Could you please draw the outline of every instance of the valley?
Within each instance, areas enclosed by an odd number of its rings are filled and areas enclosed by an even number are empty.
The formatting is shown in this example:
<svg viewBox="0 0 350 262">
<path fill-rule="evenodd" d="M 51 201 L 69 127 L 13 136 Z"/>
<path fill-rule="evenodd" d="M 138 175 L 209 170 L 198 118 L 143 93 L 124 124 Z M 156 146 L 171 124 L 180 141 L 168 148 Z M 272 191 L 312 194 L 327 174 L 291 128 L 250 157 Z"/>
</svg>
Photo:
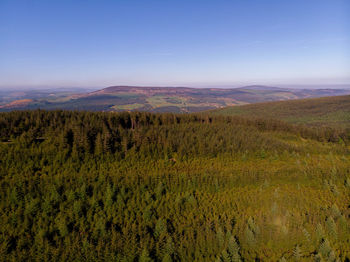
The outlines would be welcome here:
<svg viewBox="0 0 350 262">
<path fill-rule="evenodd" d="M 91 92 L 82 90 L 78 93 L 57 90 L 50 93 L 44 92 L 37 92 L 35 96 L 29 92 L 22 92 L 18 94 L 14 93 L 11 97 L 3 95 L 2 100 L 0 95 L 0 111 L 36 109 L 56 110 L 54 109 L 77 110 L 102 111 L 132 111 L 186 113 L 190 113 L 219 108 L 261 102 L 286 100 L 327 96 L 333 96 L 350 94 L 350 89 L 300 89 L 282 88 L 266 86 L 249 86 L 238 88 L 198 88 L 176 87 L 147 87 L 125 86 L 114 86 Z"/>
</svg>

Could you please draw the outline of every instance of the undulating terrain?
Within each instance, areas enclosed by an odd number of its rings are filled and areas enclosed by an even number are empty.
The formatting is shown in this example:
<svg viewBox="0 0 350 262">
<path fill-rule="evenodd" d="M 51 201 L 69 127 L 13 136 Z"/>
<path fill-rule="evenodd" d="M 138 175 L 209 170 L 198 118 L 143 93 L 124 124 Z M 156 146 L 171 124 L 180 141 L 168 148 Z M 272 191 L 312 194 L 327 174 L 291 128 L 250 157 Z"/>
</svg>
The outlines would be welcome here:
<svg viewBox="0 0 350 262">
<path fill-rule="evenodd" d="M 329 127 L 296 125 L 277 120 L 223 115 L 213 116 L 211 112 L 192 114 L 171 114 L 52 111 L 36 110 L 0 113 L 0 256 L 3 261 L 213 261 L 350 261 L 350 134 L 342 124 Z M 282 115 L 282 105 L 276 115 Z M 340 117 L 335 121 L 346 121 Z M 283 102 L 289 108 L 289 102 Z"/>
<path fill-rule="evenodd" d="M 134 111 L 163 112 L 182 113 L 195 112 L 235 105 L 240 105 L 252 103 L 295 99 L 350 94 L 350 90 L 349 86 L 341 86 L 336 89 L 302 89 L 282 88 L 266 86 L 248 86 L 240 88 L 199 88 L 177 87 L 147 87 L 125 86 L 114 86 L 91 92 L 84 90 L 77 90 L 69 92 L 66 90 L 37 90 L 34 92 L 16 92 L 0 93 L 0 111 L 8 111 L 16 109 L 24 110 L 27 109 L 46 109 L 51 110 L 55 109 L 78 110 L 101 111 Z"/>
<path fill-rule="evenodd" d="M 2 87 L 0 90 L 0 111 L 18 109 L 23 109 L 30 105 L 37 102 L 46 100 L 49 101 L 58 101 L 63 100 L 74 95 L 85 93 L 93 91 L 92 89 L 78 88 L 54 88 L 44 89 L 18 88 Z"/>
<path fill-rule="evenodd" d="M 121 0 L 64 0 L 0 0 L 0 262 L 334 262 L 350 262 L 350 0 L 244 0 L 236 1 L 176 0 L 133 1 Z"/>
<path fill-rule="evenodd" d="M 241 106 L 228 107 L 212 111 L 213 115 L 234 115 L 252 118 L 260 118 L 282 120 L 291 123 L 298 124 L 302 124 L 310 126 L 339 127 L 346 128 L 350 128 L 350 95 L 345 96 L 341 96 L 306 99 L 288 101 L 278 102 L 259 103 Z"/>
</svg>

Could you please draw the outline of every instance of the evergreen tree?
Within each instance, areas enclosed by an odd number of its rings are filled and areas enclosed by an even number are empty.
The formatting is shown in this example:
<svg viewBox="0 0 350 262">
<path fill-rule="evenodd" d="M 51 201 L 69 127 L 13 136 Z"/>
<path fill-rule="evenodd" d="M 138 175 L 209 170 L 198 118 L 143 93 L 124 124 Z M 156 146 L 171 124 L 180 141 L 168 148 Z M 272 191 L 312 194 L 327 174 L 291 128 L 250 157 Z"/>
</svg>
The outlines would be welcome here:
<svg viewBox="0 0 350 262">
<path fill-rule="evenodd" d="M 231 236 L 229 240 L 227 250 L 231 257 L 231 261 L 234 262 L 239 262 L 241 261 L 241 257 L 239 253 L 240 249 L 234 236 Z"/>
<path fill-rule="evenodd" d="M 139 262 L 151 262 L 153 261 L 149 255 L 149 253 L 147 249 L 145 248 L 144 248 L 141 253 L 139 258 Z"/>
<path fill-rule="evenodd" d="M 166 253 L 163 258 L 162 261 L 163 262 L 172 262 L 173 261 L 171 257 L 168 253 Z"/>
<path fill-rule="evenodd" d="M 296 245 L 293 251 L 293 256 L 295 260 L 296 261 L 300 261 L 300 260 L 302 256 L 301 250 L 299 246 L 300 245 Z"/>
<path fill-rule="evenodd" d="M 255 236 L 252 230 L 247 226 L 245 230 L 245 239 L 247 243 L 250 247 L 254 246 L 256 242 Z"/>
<path fill-rule="evenodd" d="M 166 222 L 162 219 L 158 219 L 155 226 L 154 234 L 155 238 L 157 238 L 158 239 L 162 233 L 166 232 Z"/>
<path fill-rule="evenodd" d="M 287 261 L 284 256 L 278 260 L 280 261 L 278 262 L 287 262 Z"/>
<path fill-rule="evenodd" d="M 333 218 L 332 217 L 328 217 L 326 221 L 327 230 L 329 235 L 334 238 L 337 238 L 337 227 Z"/>
<path fill-rule="evenodd" d="M 328 240 L 326 239 L 322 241 L 319 247 L 318 251 L 322 256 L 324 258 L 328 258 L 329 255 L 331 251 L 332 251 Z"/>
</svg>

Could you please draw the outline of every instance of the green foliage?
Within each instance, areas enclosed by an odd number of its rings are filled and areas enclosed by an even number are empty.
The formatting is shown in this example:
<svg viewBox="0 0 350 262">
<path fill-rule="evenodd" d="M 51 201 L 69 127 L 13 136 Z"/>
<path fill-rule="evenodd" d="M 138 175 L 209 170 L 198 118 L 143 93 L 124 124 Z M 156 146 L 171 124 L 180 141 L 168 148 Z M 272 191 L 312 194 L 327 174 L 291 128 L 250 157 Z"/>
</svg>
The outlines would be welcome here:
<svg viewBox="0 0 350 262">
<path fill-rule="evenodd" d="M 143 249 L 141 253 L 139 258 L 139 262 L 151 262 L 154 261 L 150 258 L 149 253 L 147 250 L 148 249 Z"/>
<path fill-rule="evenodd" d="M 59 218 L 58 220 L 57 218 L 56 224 L 57 228 L 59 231 L 60 236 L 63 237 L 67 236 L 69 232 L 68 229 L 67 224 L 64 218 Z"/>
<path fill-rule="evenodd" d="M 173 261 L 171 257 L 168 253 L 166 253 L 163 258 L 162 261 L 163 262 L 172 262 Z"/>
<path fill-rule="evenodd" d="M 257 117 L 267 119 L 278 119 L 297 124 L 304 124 L 317 127 L 325 127 L 323 126 L 346 129 L 350 127 L 350 95 L 345 96 L 339 96 L 305 99 L 300 99 L 287 101 L 269 102 L 227 107 L 221 109 L 213 110 L 213 114 L 218 115 L 236 115 L 248 117 Z M 344 143 L 344 139 L 334 139 L 334 142 Z"/>
<path fill-rule="evenodd" d="M 155 226 L 154 234 L 155 238 L 157 238 L 158 239 L 162 234 L 166 232 L 166 222 L 162 219 L 158 219 Z"/>
<path fill-rule="evenodd" d="M 230 256 L 226 250 L 223 250 L 221 254 L 221 261 L 224 262 L 230 262 L 231 260 Z"/>
<path fill-rule="evenodd" d="M 293 251 L 293 256 L 295 260 L 296 261 L 300 261 L 300 260 L 302 256 L 301 250 L 299 246 L 300 245 L 296 245 L 296 246 Z"/>
<path fill-rule="evenodd" d="M 240 252 L 240 248 L 234 236 L 231 236 L 228 242 L 228 246 L 227 249 L 230 256 L 232 262 L 240 262 L 241 260 Z"/>
<path fill-rule="evenodd" d="M 245 234 L 245 240 L 250 247 L 253 247 L 256 243 L 256 239 L 253 231 L 248 227 L 246 227 Z"/>
<path fill-rule="evenodd" d="M 335 222 L 333 218 L 334 217 L 328 217 L 326 221 L 326 225 L 328 233 L 332 238 L 337 238 L 337 227 Z"/>
<path fill-rule="evenodd" d="M 309 242 L 311 238 L 310 234 L 304 227 L 303 232 L 304 236 L 306 241 Z"/>
<path fill-rule="evenodd" d="M 346 185 L 346 178 L 350 176 L 350 162 L 348 145 L 326 140 L 327 136 L 335 134 L 294 126 L 277 121 L 250 120 L 236 117 L 214 117 L 206 115 L 189 115 L 130 113 L 99 113 L 38 110 L 0 114 L 0 165 L 0 252 L 2 261 L 26 260 L 103 261 L 265 261 L 291 260 L 310 261 L 317 259 L 346 261 L 350 256 L 349 211 L 349 189 Z"/>
<path fill-rule="evenodd" d="M 321 224 L 319 222 L 316 227 L 316 237 L 317 241 L 320 241 L 325 237 L 325 233 Z"/>
<path fill-rule="evenodd" d="M 330 246 L 329 241 L 326 239 L 322 241 L 319 247 L 318 251 L 321 256 L 326 259 L 328 258 L 332 250 Z"/>
</svg>

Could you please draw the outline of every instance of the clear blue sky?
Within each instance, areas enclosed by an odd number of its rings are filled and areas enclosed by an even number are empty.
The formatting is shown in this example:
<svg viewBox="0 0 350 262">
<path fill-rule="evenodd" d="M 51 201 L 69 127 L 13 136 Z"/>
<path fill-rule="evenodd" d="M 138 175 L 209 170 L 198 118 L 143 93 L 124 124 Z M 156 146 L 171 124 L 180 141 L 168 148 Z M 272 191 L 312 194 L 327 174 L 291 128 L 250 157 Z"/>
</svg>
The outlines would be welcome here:
<svg viewBox="0 0 350 262">
<path fill-rule="evenodd" d="M 140 1 L 128 0 L 113 1 L 81 0 L 36 0 L 30 1 L 0 0 L 0 86 L 104 86 L 121 84 L 140 85 L 185 85 L 189 86 L 212 85 L 271 84 L 293 84 L 350 83 L 350 1 L 346 0 L 226 0 L 186 0 L 160 1 L 144 0 Z"/>
</svg>

